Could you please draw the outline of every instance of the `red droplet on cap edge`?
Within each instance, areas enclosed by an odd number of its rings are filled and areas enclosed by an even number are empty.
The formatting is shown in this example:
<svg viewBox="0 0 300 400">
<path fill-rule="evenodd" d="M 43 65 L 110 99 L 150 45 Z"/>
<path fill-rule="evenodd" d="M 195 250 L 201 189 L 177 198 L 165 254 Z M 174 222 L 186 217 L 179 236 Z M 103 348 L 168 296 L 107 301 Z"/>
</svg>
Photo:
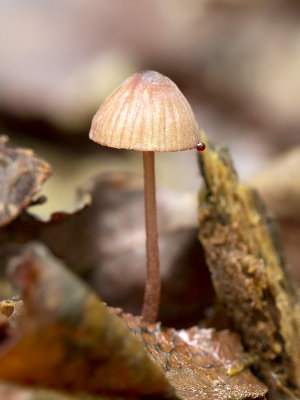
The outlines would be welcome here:
<svg viewBox="0 0 300 400">
<path fill-rule="evenodd" d="M 198 152 L 202 152 L 204 151 L 206 147 L 204 143 L 202 142 L 198 142 L 197 146 L 197 150 Z"/>
</svg>

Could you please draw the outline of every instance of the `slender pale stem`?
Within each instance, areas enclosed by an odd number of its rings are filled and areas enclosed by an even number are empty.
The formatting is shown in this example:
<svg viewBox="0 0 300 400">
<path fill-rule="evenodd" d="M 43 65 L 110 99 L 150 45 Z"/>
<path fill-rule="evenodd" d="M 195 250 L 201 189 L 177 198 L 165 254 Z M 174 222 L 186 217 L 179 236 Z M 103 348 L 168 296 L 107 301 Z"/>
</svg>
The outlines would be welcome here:
<svg viewBox="0 0 300 400">
<path fill-rule="evenodd" d="M 144 192 L 145 214 L 146 238 L 146 281 L 142 316 L 146 321 L 151 323 L 156 322 L 159 308 L 160 296 L 160 273 L 159 258 L 158 235 L 157 213 L 156 200 L 155 177 L 154 152 L 143 152 L 144 174 Z"/>
</svg>

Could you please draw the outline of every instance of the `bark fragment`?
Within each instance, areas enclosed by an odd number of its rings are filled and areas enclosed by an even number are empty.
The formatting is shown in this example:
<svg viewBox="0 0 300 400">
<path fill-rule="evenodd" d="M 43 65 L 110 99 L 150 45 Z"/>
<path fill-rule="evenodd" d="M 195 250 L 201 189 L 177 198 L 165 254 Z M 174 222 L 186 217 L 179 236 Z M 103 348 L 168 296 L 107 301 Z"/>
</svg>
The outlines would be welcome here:
<svg viewBox="0 0 300 400">
<path fill-rule="evenodd" d="M 300 308 L 296 293 L 286 270 L 276 224 L 265 208 L 262 201 L 254 190 L 239 182 L 229 154 L 226 148 L 209 143 L 205 152 L 199 156 L 200 166 L 206 186 L 200 196 L 199 215 L 200 227 L 199 238 L 205 250 L 207 262 L 218 298 L 225 306 L 237 329 L 242 335 L 244 343 L 253 355 L 259 356 L 258 370 L 269 386 L 274 398 L 279 392 L 289 398 L 297 398 L 300 394 Z M 201 140 L 207 142 L 204 133 Z"/>
</svg>

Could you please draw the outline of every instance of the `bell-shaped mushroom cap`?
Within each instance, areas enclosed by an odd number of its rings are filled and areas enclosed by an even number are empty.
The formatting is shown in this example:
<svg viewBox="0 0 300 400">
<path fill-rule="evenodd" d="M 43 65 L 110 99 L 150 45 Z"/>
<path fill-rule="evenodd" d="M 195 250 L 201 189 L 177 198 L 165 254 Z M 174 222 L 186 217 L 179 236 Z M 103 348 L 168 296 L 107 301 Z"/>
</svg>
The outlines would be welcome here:
<svg viewBox="0 0 300 400">
<path fill-rule="evenodd" d="M 92 140 L 102 145 L 116 148 L 164 152 L 184 150 L 197 147 L 199 133 L 194 114 L 188 102 L 175 83 L 165 76 L 155 71 L 144 71 L 135 74 L 130 77 L 105 100 L 93 118 L 90 134 Z"/>
</svg>

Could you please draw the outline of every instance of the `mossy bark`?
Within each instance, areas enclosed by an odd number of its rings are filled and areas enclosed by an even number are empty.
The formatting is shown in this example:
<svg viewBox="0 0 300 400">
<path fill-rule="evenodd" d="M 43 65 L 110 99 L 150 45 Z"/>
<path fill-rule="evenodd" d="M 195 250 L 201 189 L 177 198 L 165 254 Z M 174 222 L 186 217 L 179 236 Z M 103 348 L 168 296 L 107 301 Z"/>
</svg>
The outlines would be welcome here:
<svg viewBox="0 0 300 400">
<path fill-rule="evenodd" d="M 220 302 L 224 305 L 236 328 L 241 333 L 245 347 L 257 360 L 257 371 L 269 386 L 271 398 L 298 398 L 300 394 L 300 308 L 296 293 L 286 269 L 275 221 L 268 213 L 257 192 L 245 185 L 240 183 L 228 152 L 224 147 L 208 143 L 207 150 L 199 156 L 200 167 L 205 183 L 205 188 L 200 194 L 199 215 L 200 227 L 199 238 L 205 251 L 207 264 L 210 270 L 216 293 Z M 201 140 L 207 143 L 206 137 L 203 133 Z"/>
</svg>

